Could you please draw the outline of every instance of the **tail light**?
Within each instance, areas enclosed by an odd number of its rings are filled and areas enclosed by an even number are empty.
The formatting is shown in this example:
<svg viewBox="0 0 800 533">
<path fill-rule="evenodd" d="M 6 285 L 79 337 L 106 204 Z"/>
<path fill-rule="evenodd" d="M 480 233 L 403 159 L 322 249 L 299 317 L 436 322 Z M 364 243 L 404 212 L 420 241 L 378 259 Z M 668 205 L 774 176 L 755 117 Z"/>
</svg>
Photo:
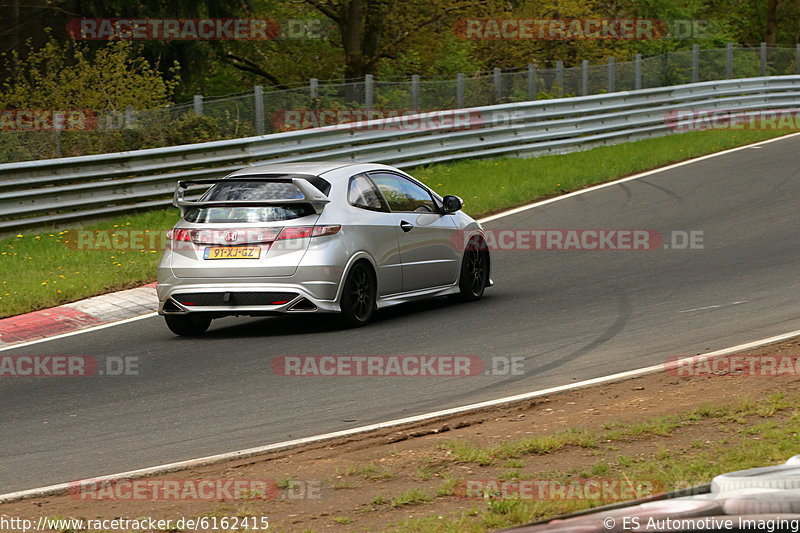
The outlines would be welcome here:
<svg viewBox="0 0 800 533">
<path fill-rule="evenodd" d="M 312 237 L 322 236 L 333 235 L 339 232 L 342 226 L 338 225 L 328 225 L 326 226 L 314 226 L 312 233 Z"/>
<path fill-rule="evenodd" d="M 301 226 L 297 227 L 285 227 L 281 230 L 280 234 L 276 240 L 283 240 L 305 238 L 312 236 L 312 234 L 314 227 L 312 226 Z"/>
<path fill-rule="evenodd" d="M 173 228 L 166 233 L 166 238 L 170 240 L 191 242 L 190 230 L 181 228 Z"/>
<path fill-rule="evenodd" d="M 325 226 L 310 226 L 288 227 L 284 227 L 277 240 L 295 239 L 302 238 L 323 236 L 336 234 L 340 231 L 341 227 L 340 225 L 329 225 Z"/>
</svg>

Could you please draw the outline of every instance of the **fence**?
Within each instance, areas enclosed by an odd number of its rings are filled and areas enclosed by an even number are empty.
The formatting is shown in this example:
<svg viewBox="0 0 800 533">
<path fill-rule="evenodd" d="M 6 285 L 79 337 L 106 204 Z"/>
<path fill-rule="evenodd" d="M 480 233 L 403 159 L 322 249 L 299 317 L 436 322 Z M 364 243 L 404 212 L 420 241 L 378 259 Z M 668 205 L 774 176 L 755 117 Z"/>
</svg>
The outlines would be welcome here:
<svg viewBox="0 0 800 533">
<path fill-rule="evenodd" d="M 22 227 L 50 225 L 168 205 L 177 179 L 220 177 L 245 165 L 316 160 L 378 161 L 404 168 L 462 159 L 506 156 L 523 157 L 549 153 L 558 153 L 671 133 L 670 117 L 679 110 L 700 109 L 739 110 L 749 113 L 767 109 L 796 109 L 800 93 L 800 75 L 696 83 L 679 86 L 580 97 L 505 104 L 439 113 L 441 117 L 469 118 L 468 127 L 454 129 L 452 120 L 442 120 L 438 126 L 403 130 L 404 118 L 384 120 L 221 141 L 136 151 L 0 165 L 0 232 L 15 231 Z"/>
<path fill-rule="evenodd" d="M 587 60 L 574 67 L 566 67 L 559 61 L 554 68 L 538 68 L 533 64 L 517 69 L 500 69 L 472 76 L 460 74 L 448 79 L 412 76 L 410 80 L 382 80 L 367 76 L 363 81 L 323 83 L 313 79 L 306 85 L 284 90 L 266 90 L 257 86 L 250 92 L 222 97 L 195 96 L 193 102 L 155 110 L 122 112 L 96 131 L 0 131 L 0 163 L 175 145 L 202 141 L 239 138 L 315 126 L 322 119 L 320 114 L 303 114 L 300 121 L 286 113 L 295 110 L 383 110 L 387 113 L 400 110 L 440 110 L 565 97 L 581 96 L 670 86 L 679 84 L 759 76 L 800 74 L 800 44 L 793 48 L 768 47 L 763 43 L 758 48 L 738 48 L 730 44 L 721 49 L 701 50 L 696 44 L 692 49 L 644 58 L 638 55 L 631 61 L 622 62 L 610 57 L 605 65 L 590 65 Z M 332 113 L 327 117 L 335 122 L 348 121 L 346 113 Z"/>
</svg>

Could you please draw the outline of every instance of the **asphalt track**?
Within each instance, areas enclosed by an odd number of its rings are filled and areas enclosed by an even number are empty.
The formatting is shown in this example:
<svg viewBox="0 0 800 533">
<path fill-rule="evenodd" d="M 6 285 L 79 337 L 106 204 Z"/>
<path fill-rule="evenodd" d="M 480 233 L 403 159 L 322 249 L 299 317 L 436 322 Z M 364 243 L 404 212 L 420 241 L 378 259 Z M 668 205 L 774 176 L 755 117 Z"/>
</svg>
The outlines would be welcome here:
<svg viewBox="0 0 800 533">
<path fill-rule="evenodd" d="M 800 328 L 800 230 L 800 135 L 700 161 L 551 203 L 486 223 L 491 229 L 648 229 L 704 232 L 704 250 L 602 251 L 506 251 L 493 254 L 495 285 L 481 302 L 459 305 L 440 299 L 383 311 L 374 325 L 356 330 L 338 330 L 322 317 L 217 320 L 205 338 L 175 338 L 156 317 L 5 351 L 2 355 L 75 355 L 139 357 L 140 377 L 44 378 L 8 378 L 0 380 L 0 493 L 135 469 L 324 433 L 564 384 L 659 363 L 672 356 L 698 354 Z M 280 355 L 403 355 L 476 355 L 488 362 L 494 357 L 524 357 L 522 375 L 422 378 L 284 377 L 273 374 L 269 361 Z"/>
</svg>

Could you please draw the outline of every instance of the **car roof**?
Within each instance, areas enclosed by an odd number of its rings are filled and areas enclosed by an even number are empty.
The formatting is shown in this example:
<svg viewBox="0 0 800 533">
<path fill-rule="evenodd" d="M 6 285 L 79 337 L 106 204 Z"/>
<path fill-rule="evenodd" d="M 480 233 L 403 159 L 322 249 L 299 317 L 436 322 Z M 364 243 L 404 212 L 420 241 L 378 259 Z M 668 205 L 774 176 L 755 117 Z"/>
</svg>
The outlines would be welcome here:
<svg viewBox="0 0 800 533">
<path fill-rule="evenodd" d="M 262 174 L 305 174 L 318 176 L 325 173 L 341 168 L 351 166 L 362 166 L 366 163 L 360 162 L 324 161 L 312 161 L 308 162 L 282 163 L 250 166 L 236 171 L 225 177 L 232 177 Z M 375 165 L 376 169 L 384 166 L 382 165 Z"/>
</svg>

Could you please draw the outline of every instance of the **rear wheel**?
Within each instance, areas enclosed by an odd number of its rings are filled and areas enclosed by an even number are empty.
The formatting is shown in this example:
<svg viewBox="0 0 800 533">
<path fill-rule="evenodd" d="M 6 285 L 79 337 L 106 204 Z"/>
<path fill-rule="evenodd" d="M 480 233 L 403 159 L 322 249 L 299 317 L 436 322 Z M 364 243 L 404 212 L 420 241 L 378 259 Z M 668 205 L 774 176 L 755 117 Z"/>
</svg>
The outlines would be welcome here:
<svg viewBox="0 0 800 533">
<path fill-rule="evenodd" d="M 199 314 L 190 314 L 186 315 L 168 315 L 164 317 L 167 325 L 170 330 L 177 335 L 182 336 L 199 336 L 206 332 L 211 322 L 212 318 Z"/>
<path fill-rule="evenodd" d="M 341 301 L 341 320 L 347 327 L 359 327 L 367 324 L 372 318 L 375 308 L 377 290 L 375 278 L 372 269 L 364 263 L 357 263 L 350 271 L 344 286 Z"/>
<path fill-rule="evenodd" d="M 465 302 L 479 300 L 482 296 L 489 281 L 489 258 L 488 251 L 484 242 L 479 239 L 472 239 L 469 242 L 464 253 L 459 281 L 459 294 L 453 295 L 455 300 Z"/>
</svg>

